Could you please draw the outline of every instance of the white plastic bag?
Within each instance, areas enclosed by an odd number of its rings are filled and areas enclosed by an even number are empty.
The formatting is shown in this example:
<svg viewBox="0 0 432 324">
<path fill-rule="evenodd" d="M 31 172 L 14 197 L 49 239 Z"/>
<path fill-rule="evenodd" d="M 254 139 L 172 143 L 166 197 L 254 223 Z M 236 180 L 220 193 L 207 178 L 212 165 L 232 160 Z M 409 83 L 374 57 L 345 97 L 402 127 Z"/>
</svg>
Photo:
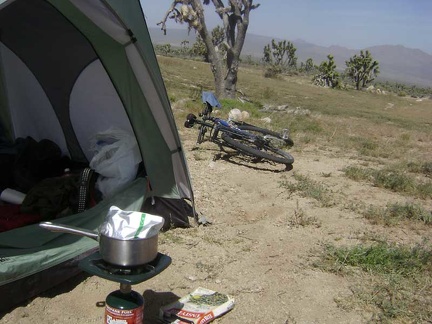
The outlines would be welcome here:
<svg viewBox="0 0 432 324">
<path fill-rule="evenodd" d="M 120 129 L 115 128 L 111 128 L 103 132 L 97 133 L 92 141 L 91 149 L 94 154 L 89 166 L 99 174 L 96 184 L 96 188 L 101 192 L 104 198 L 108 197 L 114 193 L 127 183 L 135 179 L 138 169 L 139 164 L 142 160 L 141 155 L 135 137 L 130 133 Z"/>
</svg>

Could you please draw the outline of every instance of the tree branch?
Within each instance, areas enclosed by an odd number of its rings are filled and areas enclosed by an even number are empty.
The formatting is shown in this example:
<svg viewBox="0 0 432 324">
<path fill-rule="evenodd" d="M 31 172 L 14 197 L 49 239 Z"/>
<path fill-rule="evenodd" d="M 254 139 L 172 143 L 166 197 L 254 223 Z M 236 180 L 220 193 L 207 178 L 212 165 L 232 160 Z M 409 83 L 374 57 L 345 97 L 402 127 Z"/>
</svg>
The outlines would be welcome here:
<svg viewBox="0 0 432 324">
<path fill-rule="evenodd" d="M 222 1 L 220 0 L 212 0 L 212 1 L 214 5 L 216 10 L 215 10 L 216 12 L 223 21 L 223 15 L 226 14 L 230 11 L 230 7 L 225 7 Z"/>
<path fill-rule="evenodd" d="M 168 18 L 173 18 L 176 20 L 177 23 L 179 17 L 181 16 L 180 12 L 176 9 L 177 4 L 183 3 L 185 1 L 181 0 L 174 0 L 171 5 L 169 9 L 166 13 L 163 19 L 158 23 L 157 24 L 158 26 L 161 25 L 161 30 L 163 30 L 165 36 L 166 34 L 166 23 Z M 174 14 L 170 17 L 169 16 L 172 12 Z"/>
</svg>

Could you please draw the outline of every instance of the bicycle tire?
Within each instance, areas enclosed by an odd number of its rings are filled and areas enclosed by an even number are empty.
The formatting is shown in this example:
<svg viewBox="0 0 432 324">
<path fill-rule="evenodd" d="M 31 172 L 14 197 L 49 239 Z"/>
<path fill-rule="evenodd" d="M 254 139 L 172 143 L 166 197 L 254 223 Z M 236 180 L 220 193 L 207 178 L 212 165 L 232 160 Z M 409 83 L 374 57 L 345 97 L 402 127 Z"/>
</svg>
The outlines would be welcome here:
<svg viewBox="0 0 432 324">
<path fill-rule="evenodd" d="M 251 132 L 255 132 L 259 133 L 263 135 L 269 135 L 275 137 L 284 141 L 287 146 L 293 146 L 294 144 L 293 140 L 290 138 L 282 138 L 281 134 L 267 129 L 248 124 L 243 124 L 241 125 L 237 125 L 238 128 L 242 130 L 250 131 Z"/>
<path fill-rule="evenodd" d="M 237 136 L 232 137 L 227 133 L 222 133 L 221 138 L 231 147 L 244 154 L 256 157 L 263 158 L 267 160 L 283 164 L 290 165 L 295 161 L 291 154 L 280 149 L 272 147 L 271 145 L 263 145 L 264 150 L 259 149 L 252 143 L 241 138 Z"/>
<path fill-rule="evenodd" d="M 205 126 L 204 125 L 200 125 L 198 132 L 198 134 L 197 143 L 200 144 L 203 142 L 204 142 L 204 137 L 207 130 Z"/>
</svg>

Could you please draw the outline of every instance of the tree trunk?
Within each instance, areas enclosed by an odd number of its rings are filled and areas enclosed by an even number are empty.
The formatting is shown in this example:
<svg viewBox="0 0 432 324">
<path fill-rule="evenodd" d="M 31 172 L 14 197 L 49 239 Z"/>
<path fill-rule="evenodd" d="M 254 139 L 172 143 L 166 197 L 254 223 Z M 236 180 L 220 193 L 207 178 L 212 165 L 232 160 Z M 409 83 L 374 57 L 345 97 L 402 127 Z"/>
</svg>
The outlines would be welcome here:
<svg viewBox="0 0 432 324">
<path fill-rule="evenodd" d="M 199 34 L 205 44 L 215 83 L 215 92 L 217 97 L 222 98 L 235 98 L 237 86 L 237 77 L 240 59 L 240 54 L 243 47 L 249 22 L 249 17 L 250 11 L 259 7 L 259 4 L 252 5 L 253 0 L 229 0 L 227 6 L 224 6 L 222 0 L 173 0 L 170 8 L 161 22 L 162 30 L 166 31 L 165 23 L 171 12 L 177 21 L 189 23 L 189 29 L 195 29 Z M 208 4 L 212 1 L 217 13 L 223 22 L 223 26 L 225 34 L 225 41 L 222 46 L 226 46 L 227 57 L 225 62 L 220 51 L 213 44 L 212 33 L 208 31 L 205 21 L 203 3 Z M 181 11 L 175 9 L 177 5 L 181 5 Z"/>
<path fill-rule="evenodd" d="M 217 57 L 211 61 L 211 68 L 214 78 L 215 87 L 215 91 L 216 97 L 221 98 L 225 97 L 226 96 L 225 91 L 224 68 L 223 59 L 219 57 Z"/>
<path fill-rule="evenodd" d="M 224 86 L 224 96 L 228 98 L 235 98 L 237 90 L 237 82 L 238 66 L 238 62 L 236 62 L 235 66 L 233 66 L 228 70 L 227 75 L 225 79 Z"/>
<path fill-rule="evenodd" d="M 200 28 L 197 30 L 206 46 L 208 58 L 210 63 L 211 69 L 214 79 L 215 89 L 215 93 L 218 98 L 221 98 L 225 96 L 224 85 L 224 63 L 219 51 L 217 51 L 213 43 L 212 34 L 208 30 L 206 26 L 204 15 L 204 11 L 200 1 L 193 1 L 193 7 L 199 15 L 198 16 L 200 20 Z"/>
<path fill-rule="evenodd" d="M 360 83 L 361 81 L 360 76 L 357 76 L 355 81 L 356 83 L 356 90 L 359 90 L 360 88 Z"/>
<path fill-rule="evenodd" d="M 242 12 L 238 6 L 233 6 L 233 13 L 229 16 L 225 14 L 222 18 L 224 25 L 227 44 L 226 72 L 224 93 L 224 97 L 231 98 L 235 98 L 237 89 L 237 78 L 240 60 L 240 55 L 245 41 L 249 20 L 249 16 L 252 1 L 243 1 L 247 4 Z"/>
</svg>

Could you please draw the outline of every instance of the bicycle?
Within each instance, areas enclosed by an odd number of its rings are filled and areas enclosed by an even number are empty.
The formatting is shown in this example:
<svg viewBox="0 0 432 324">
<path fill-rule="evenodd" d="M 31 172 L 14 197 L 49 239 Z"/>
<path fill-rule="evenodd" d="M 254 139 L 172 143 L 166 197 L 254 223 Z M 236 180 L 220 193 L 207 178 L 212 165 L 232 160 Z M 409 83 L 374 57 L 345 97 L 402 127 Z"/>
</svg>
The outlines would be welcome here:
<svg viewBox="0 0 432 324">
<path fill-rule="evenodd" d="M 293 156 L 281 148 L 293 146 L 293 142 L 289 135 L 288 130 L 284 129 L 281 133 L 262 128 L 243 122 L 230 119 L 226 120 L 212 116 L 211 115 L 214 107 L 222 107 L 212 92 L 202 92 L 202 100 L 204 105 L 204 109 L 199 115 L 200 119 L 192 113 L 188 114 L 184 126 L 187 128 L 191 128 L 196 124 L 200 125 L 198 132 L 197 145 L 205 141 L 205 134 L 209 131 L 208 137 L 210 141 L 219 145 L 223 150 L 223 146 L 230 147 L 238 152 L 246 155 L 287 165 L 287 167 L 292 165 L 294 161 Z"/>
</svg>

